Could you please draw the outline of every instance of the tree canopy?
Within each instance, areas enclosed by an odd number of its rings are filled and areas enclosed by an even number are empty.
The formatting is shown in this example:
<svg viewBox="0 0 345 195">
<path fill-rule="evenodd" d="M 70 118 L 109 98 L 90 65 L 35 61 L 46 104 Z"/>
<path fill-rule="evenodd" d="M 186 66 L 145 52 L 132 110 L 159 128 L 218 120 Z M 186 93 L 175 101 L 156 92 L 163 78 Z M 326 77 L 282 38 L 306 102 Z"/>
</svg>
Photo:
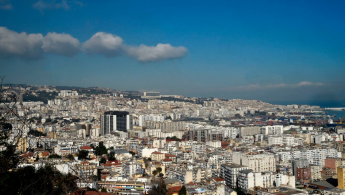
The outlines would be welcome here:
<svg viewBox="0 0 345 195">
<path fill-rule="evenodd" d="M 99 144 L 95 149 L 95 153 L 96 155 L 100 155 L 107 154 L 107 150 L 108 151 L 106 147 L 104 146 L 103 142 L 99 142 Z"/>
<path fill-rule="evenodd" d="M 47 158 L 61 158 L 61 156 L 57 154 L 52 154 Z"/>
<path fill-rule="evenodd" d="M 36 136 L 34 137 L 46 136 L 46 134 L 36 130 L 30 130 L 28 134 L 31 135 Z"/>
<path fill-rule="evenodd" d="M 100 163 L 105 164 L 106 163 L 106 159 L 105 158 L 101 158 L 100 161 Z"/>
<path fill-rule="evenodd" d="M 112 161 L 116 160 L 115 156 L 115 152 L 111 151 L 113 152 L 111 152 L 106 156 L 108 156 L 108 160 L 111 161 Z"/>
<path fill-rule="evenodd" d="M 28 167 L 20 168 L 11 172 L 9 172 L 5 175 L 1 174 L 0 185 L 0 193 L 3 194 L 52 194 L 56 195 L 61 194 L 69 194 L 77 189 L 76 181 L 76 177 L 70 174 L 64 175 L 51 166 L 46 166 L 42 167 L 37 170 L 32 166 L 26 166 Z"/>
<path fill-rule="evenodd" d="M 178 195 L 186 195 L 187 193 L 186 187 L 183 185 L 181 189 L 179 190 Z"/>
<path fill-rule="evenodd" d="M 85 159 L 89 156 L 88 155 L 89 152 L 85 150 L 80 150 L 78 154 L 78 159 Z"/>
</svg>

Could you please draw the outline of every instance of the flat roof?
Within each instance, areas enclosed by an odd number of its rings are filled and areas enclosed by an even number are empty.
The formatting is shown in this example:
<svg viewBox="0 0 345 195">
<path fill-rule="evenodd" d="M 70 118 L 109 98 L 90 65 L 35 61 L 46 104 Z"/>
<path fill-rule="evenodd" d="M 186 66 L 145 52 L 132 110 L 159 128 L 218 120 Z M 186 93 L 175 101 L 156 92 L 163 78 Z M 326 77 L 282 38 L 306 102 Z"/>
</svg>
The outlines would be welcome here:
<svg viewBox="0 0 345 195">
<path fill-rule="evenodd" d="M 104 112 L 104 115 L 129 115 L 129 112 L 123 111 L 108 111 Z"/>
</svg>

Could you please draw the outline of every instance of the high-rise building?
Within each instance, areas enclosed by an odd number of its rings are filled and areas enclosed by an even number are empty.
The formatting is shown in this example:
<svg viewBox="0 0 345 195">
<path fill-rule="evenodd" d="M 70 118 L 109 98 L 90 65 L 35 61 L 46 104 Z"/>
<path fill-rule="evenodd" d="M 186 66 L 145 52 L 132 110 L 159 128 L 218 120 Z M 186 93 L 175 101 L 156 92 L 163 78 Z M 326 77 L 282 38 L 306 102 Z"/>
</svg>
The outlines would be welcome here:
<svg viewBox="0 0 345 195">
<path fill-rule="evenodd" d="M 345 189 L 345 167 L 343 166 L 339 167 L 337 167 L 337 171 L 338 183 L 338 187 L 336 188 Z"/>
<path fill-rule="evenodd" d="M 304 168 L 309 167 L 309 160 L 307 159 L 302 158 L 304 159 L 295 159 L 291 161 L 292 163 L 292 168 L 293 174 L 297 179 L 297 168 Z"/>
<path fill-rule="evenodd" d="M 239 171 L 246 170 L 249 168 L 246 166 L 241 165 L 237 164 L 222 164 L 220 168 L 219 175 L 219 177 L 223 178 L 228 186 L 234 189 L 237 188 L 237 181 L 239 173 Z"/>
<path fill-rule="evenodd" d="M 127 130 L 129 130 L 133 129 L 133 127 L 132 116 L 128 113 L 130 112 L 120 111 L 108 111 L 103 113 L 101 117 L 101 134 L 103 135 L 108 134 L 116 130 L 119 131 L 127 132 Z"/>
</svg>

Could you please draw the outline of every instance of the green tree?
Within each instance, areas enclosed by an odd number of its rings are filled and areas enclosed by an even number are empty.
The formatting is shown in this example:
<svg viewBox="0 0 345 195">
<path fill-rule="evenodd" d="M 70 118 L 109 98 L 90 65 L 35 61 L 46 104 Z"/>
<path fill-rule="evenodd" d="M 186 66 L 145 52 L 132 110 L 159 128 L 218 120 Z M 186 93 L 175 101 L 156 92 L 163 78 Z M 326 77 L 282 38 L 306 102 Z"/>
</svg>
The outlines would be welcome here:
<svg viewBox="0 0 345 195">
<path fill-rule="evenodd" d="M 46 166 L 42 167 L 37 170 L 31 166 L 18 169 L 10 173 L 5 179 L 4 183 L 1 183 L 0 187 L 0 193 L 3 194 L 57 194 L 68 194 L 76 190 L 77 186 L 75 181 L 77 178 L 70 174 L 64 175 L 51 166 Z"/>
<path fill-rule="evenodd" d="M 107 191 L 104 187 L 103 189 L 102 187 L 101 192 L 107 192 Z"/>
<path fill-rule="evenodd" d="M 115 152 L 111 151 L 113 152 L 111 152 L 106 156 L 108 156 L 108 160 L 111 161 L 112 161 L 116 160 L 115 156 Z"/>
<path fill-rule="evenodd" d="M 107 149 L 104 145 L 103 142 L 99 142 L 98 146 L 95 148 L 95 151 L 96 155 L 100 155 L 107 154 L 108 150 Z"/>
<path fill-rule="evenodd" d="M 85 150 L 80 150 L 78 154 L 78 159 L 85 159 L 89 156 L 88 155 L 89 152 Z"/>
<path fill-rule="evenodd" d="M 178 195 L 186 195 L 187 194 L 186 187 L 183 185 L 181 189 L 179 190 Z"/>
<path fill-rule="evenodd" d="M 91 179 L 93 181 L 98 181 L 98 177 L 96 175 L 92 175 L 88 178 Z"/>
<path fill-rule="evenodd" d="M 155 169 L 152 173 L 154 176 L 155 177 L 158 173 L 157 169 L 156 171 Z"/>
<path fill-rule="evenodd" d="M 150 190 L 148 194 L 151 195 L 166 195 L 167 193 L 166 185 L 163 179 L 161 178 L 158 183 L 158 184 L 153 185 L 152 190 Z"/>
<path fill-rule="evenodd" d="M 74 160 L 74 156 L 72 154 L 68 154 L 70 155 L 67 155 L 67 160 L 68 158 L 71 162 L 72 161 Z"/>
<path fill-rule="evenodd" d="M 129 152 L 132 156 L 133 158 L 136 154 L 136 153 L 132 151 L 129 151 Z"/>
<path fill-rule="evenodd" d="M 160 173 L 162 172 L 162 168 L 161 167 L 157 167 L 156 170 L 159 174 Z"/>
<path fill-rule="evenodd" d="M 31 130 L 27 133 L 30 135 L 32 135 L 36 137 L 45 136 L 46 136 L 46 134 L 36 130 Z"/>
<path fill-rule="evenodd" d="M 241 115 L 239 114 L 235 114 L 236 119 L 237 118 L 241 118 Z"/>
<path fill-rule="evenodd" d="M 246 195 L 241 189 L 237 188 L 233 190 L 236 191 L 238 195 Z"/>
<path fill-rule="evenodd" d="M 61 158 L 61 156 L 57 154 L 52 154 L 47 158 Z"/>
<path fill-rule="evenodd" d="M 105 164 L 106 163 L 106 159 L 105 158 L 101 158 L 100 162 L 101 164 Z"/>
</svg>

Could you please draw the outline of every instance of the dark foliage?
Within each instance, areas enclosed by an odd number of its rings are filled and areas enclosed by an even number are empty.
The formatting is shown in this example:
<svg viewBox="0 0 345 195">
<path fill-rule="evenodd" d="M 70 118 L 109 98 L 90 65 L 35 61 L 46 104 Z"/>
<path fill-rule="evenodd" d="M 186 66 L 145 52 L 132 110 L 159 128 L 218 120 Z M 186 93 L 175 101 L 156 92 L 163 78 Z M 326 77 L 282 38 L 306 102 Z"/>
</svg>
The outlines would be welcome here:
<svg viewBox="0 0 345 195">
<path fill-rule="evenodd" d="M 72 122 L 80 122 L 80 119 L 72 119 Z"/>
<path fill-rule="evenodd" d="M 80 150 L 78 154 L 78 159 L 85 159 L 89 156 L 88 155 L 89 152 L 85 150 Z"/>
<path fill-rule="evenodd" d="M 160 173 L 162 172 L 162 168 L 161 167 L 157 167 L 156 170 L 159 174 Z"/>
<path fill-rule="evenodd" d="M 186 195 L 187 194 L 186 187 L 183 185 L 181 189 L 179 190 L 178 195 Z"/>
<path fill-rule="evenodd" d="M 100 155 L 107 154 L 107 150 L 108 151 L 106 147 L 104 146 L 103 142 L 99 142 L 99 144 L 95 149 L 95 153 L 96 155 Z"/>
<path fill-rule="evenodd" d="M 106 156 L 108 156 L 108 160 L 111 161 L 112 161 L 116 160 L 115 156 L 115 152 L 111 152 Z"/>
<path fill-rule="evenodd" d="M 158 183 L 158 184 L 153 185 L 152 189 L 147 193 L 150 195 L 166 195 L 167 193 L 166 185 L 163 179 L 161 177 Z"/>
<path fill-rule="evenodd" d="M 72 154 L 68 154 L 70 155 L 67 155 L 67 159 L 72 160 L 74 160 L 74 156 Z"/>
<path fill-rule="evenodd" d="M 1 180 L 0 185 L 0 193 L 3 194 L 52 194 L 56 195 L 61 194 L 67 194 L 77 189 L 77 186 L 75 180 L 78 179 L 70 174 L 64 175 L 52 167 L 48 166 L 42 167 L 37 170 L 31 166 L 21 168 L 11 172 L 7 172 Z"/>
<path fill-rule="evenodd" d="M 176 141 L 181 141 L 181 139 L 180 139 L 175 136 L 171 137 L 167 137 L 166 139 L 168 139 Z"/>
<path fill-rule="evenodd" d="M 30 94 L 32 93 L 27 93 L 23 94 L 23 101 L 41 101 L 45 103 L 49 102 L 47 101 L 53 99 L 59 94 L 56 92 L 50 92 L 40 91 L 35 94 L 37 95 Z"/>
<path fill-rule="evenodd" d="M 137 155 L 136 154 L 135 152 L 131 151 L 128 152 L 133 156 Z"/>
<path fill-rule="evenodd" d="M 32 135 L 36 137 L 45 136 L 46 136 L 46 134 L 36 130 L 31 130 L 27 133 L 30 135 Z"/>
<path fill-rule="evenodd" d="M 106 159 L 105 158 L 101 158 L 100 162 L 101 164 L 105 164 L 106 163 Z"/>
<path fill-rule="evenodd" d="M 104 187 L 103 189 L 102 187 L 101 192 L 107 192 L 107 191 Z"/>
<path fill-rule="evenodd" d="M 59 158 L 60 160 L 61 156 L 57 154 L 56 154 L 52 154 L 47 158 Z"/>
<path fill-rule="evenodd" d="M 3 174 L 10 172 L 8 171 L 14 168 L 17 167 L 17 166 L 21 159 L 19 155 L 16 154 L 16 147 L 11 145 L 1 144 L 0 145 L 6 145 L 7 147 L 5 151 L 0 152 L 0 183 L 3 178 Z"/>
<path fill-rule="evenodd" d="M 246 195 L 246 193 L 241 190 L 242 189 L 237 188 L 233 190 L 237 192 L 237 195 Z"/>
</svg>

